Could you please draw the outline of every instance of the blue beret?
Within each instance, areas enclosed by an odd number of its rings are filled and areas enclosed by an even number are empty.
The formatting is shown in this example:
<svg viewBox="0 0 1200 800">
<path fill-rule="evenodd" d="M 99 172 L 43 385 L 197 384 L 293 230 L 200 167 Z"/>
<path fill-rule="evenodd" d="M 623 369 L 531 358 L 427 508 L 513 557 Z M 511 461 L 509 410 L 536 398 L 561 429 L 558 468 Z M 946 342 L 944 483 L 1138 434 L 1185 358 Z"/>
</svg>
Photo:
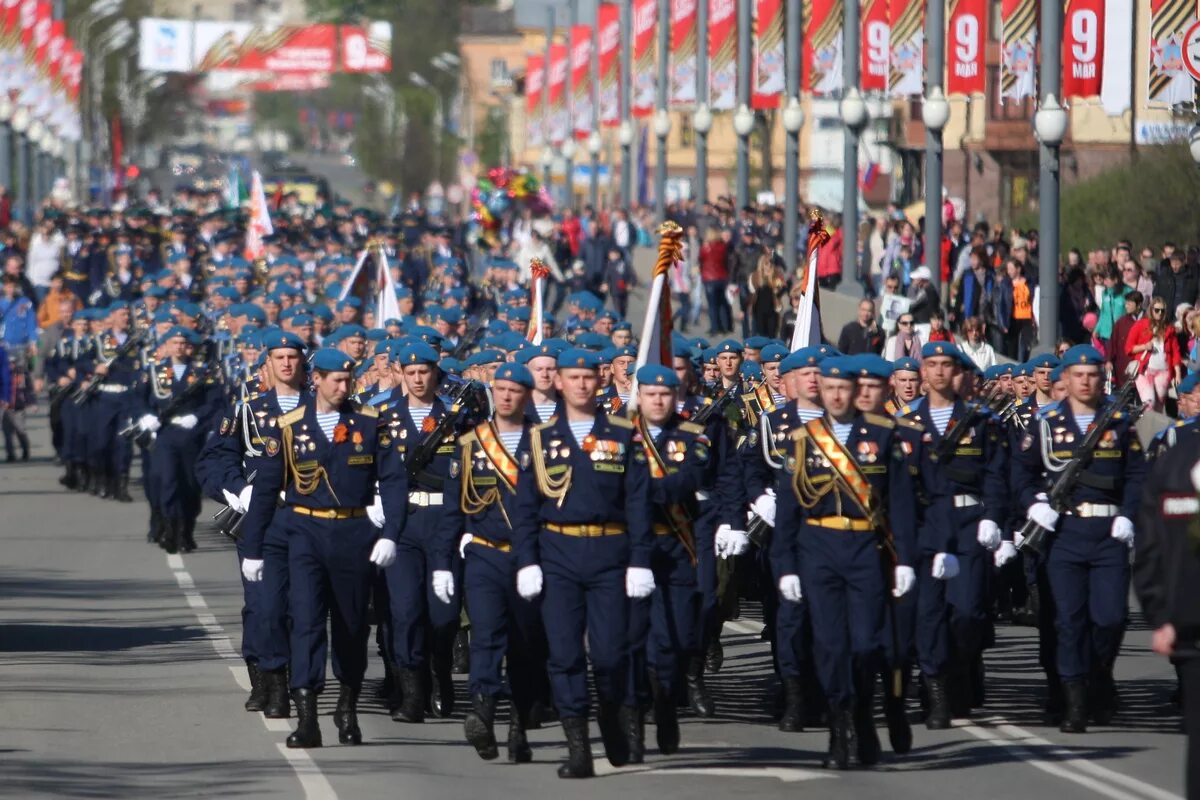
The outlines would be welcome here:
<svg viewBox="0 0 1200 800">
<path fill-rule="evenodd" d="M 772 343 L 772 339 L 765 336 L 751 336 L 744 341 L 744 348 L 760 350 Z"/>
<path fill-rule="evenodd" d="M 751 361 L 746 361 L 741 364 L 740 369 L 740 374 L 745 378 L 749 380 L 763 380 L 763 372 L 759 363 Z"/>
<path fill-rule="evenodd" d="M 507 317 L 511 320 L 528 322 L 531 318 L 531 309 L 527 306 L 522 306 L 520 307 L 512 308 L 507 313 Z"/>
<path fill-rule="evenodd" d="M 333 313 L 325 304 L 315 304 L 311 307 L 310 312 L 314 318 L 323 320 L 329 322 L 333 320 Z"/>
<path fill-rule="evenodd" d="M 592 370 L 598 370 L 600 362 L 596 353 L 576 347 L 564 350 L 557 356 L 557 365 L 559 369 L 574 368 Z"/>
<path fill-rule="evenodd" d="M 914 357 L 902 357 L 897 359 L 893 363 L 893 372 L 903 371 L 920 372 L 920 363 Z"/>
<path fill-rule="evenodd" d="M 351 296 L 342 300 L 337 303 L 337 310 L 340 311 L 349 308 L 359 309 L 363 302 L 357 297 Z"/>
<path fill-rule="evenodd" d="M 496 363 L 504 363 L 506 360 L 506 355 L 502 350 L 494 349 L 488 349 L 478 352 L 474 358 L 476 364 L 480 365 Z"/>
<path fill-rule="evenodd" d="M 173 338 L 180 337 L 187 339 L 190 332 L 188 329 L 180 325 L 174 325 L 165 332 L 161 338 L 161 342 L 165 342 Z"/>
<path fill-rule="evenodd" d="M 313 355 L 310 363 L 314 369 L 327 372 L 352 371 L 355 365 L 353 359 L 338 350 L 331 348 L 323 348 L 316 351 Z"/>
<path fill-rule="evenodd" d="M 615 356 L 614 355 L 616 348 L 610 346 L 597 351 L 597 355 L 601 364 L 611 364 Z"/>
<path fill-rule="evenodd" d="M 1194 371 L 1185 376 L 1183 380 L 1178 384 L 1177 391 L 1178 394 L 1188 394 L 1195 390 L 1200 384 L 1200 372 Z"/>
<path fill-rule="evenodd" d="M 373 349 L 373 354 L 377 356 L 380 355 L 390 355 L 391 351 L 392 340 L 386 339 L 378 340 Z"/>
<path fill-rule="evenodd" d="M 458 375 L 463 371 L 463 364 L 457 359 L 450 357 L 446 357 L 440 362 L 440 366 L 443 371 L 451 374 Z"/>
<path fill-rule="evenodd" d="M 985 381 L 992 381 L 996 380 L 1005 374 L 1005 365 L 997 364 L 986 369 L 983 374 Z"/>
<path fill-rule="evenodd" d="M 377 329 L 372 329 L 367 332 L 367 340 L 376 342 L 386 340 L 388 335 L 386 330 L 375 328 Z M 298 320 L 293 324 L 301 324 Z M 308 318 L 309 324 L 311 324 L 311 318 Z M 304 318 L 302 317 L 297 320 Z"/>
<path fill-rule="evenodd" d="M 611 348 L 611 355 L 612 359 L 623 357 L 631 357 L 636 358 L 638 354 L 637 348 L 632 345 L 623 345 L 625 346 Z"/>
<path fill-rule="evenodd" d="M 875 378 L 886 380 L 890 377 L 894 370 L 893 364 L 880 356 L 873 354 L 861 354 L 854 357 L 859 377 Z"/>
<path fill-rule="evenodd" d="M 258 346 L 268 351 L 278 349 L 293 349 L 302 353 L 306 348 L 300 337 L 292 333 L 281 331 L 273 331 L 270 335 L 261 337 L 260 341 Z"/>
<path fill-rule="evenodd" d="M 727 339 L 717 344 L 716 349 L 718 354 L 723 353 L 732 353 L 743 354 L 743 346 L 735 340 Z"/>
<path fill-rule="evenodd" d="M 789 355 L 787 348 L 780 344 L 772 342 L 762 348 L 760 354 L 760 363 L 773 363 L 780 362 Z"/>
<path fill-rule="evenodd" d="M 565 349 L 560 343 L 552 339 L 547 340 L 543 340 L 542 344 L 522 350 L 518 357 L 518 361 L 523 364 L 527 364 L 534 359 L 541 357 L 548 357 L 557 360 L 558 355 Z"/>
<path fill-rule="evenodd" d="M 1068 365 L 1064 363 L 1057 366 L 1051 369 L 1049 377 L 1052 382 L 1057 382 L 1063 378 L 1063 374 L 1065 369 Z"/>
<path fill-rule="evenodd" d="M 496 370 L 493 380 L 496 381 L 504 380 L 516 383 L 527 388 L 532 388 L 533 384 L 533 378 L 528 368 L 523 365 L 514 363 L 504 363 Z"/>
<path fill-rule="evenodd" d="M 1065 367 L 1085 365 L 1092 366 L 1101 366 L 1105 363 L 1103 357 L 1097 349 L 1090 345 L 1083 344 L 1074 346 L 1067 350 L 1062 359 L 1061 364 Z"/>
<path fill-rule="evenodd" d="M 922 359 L 927 359 L 933 357 L 948 357 L 953 359 L 961 364 L 963 356 L 957 346 L 950 342 L 928 342 L 922 348 L 921 353 Z"/>
<path fill-rule="evenodd" d="M 1029 362 L 1028 362 L 1014 366 L 1013 373 L 1014 377 L 1030 377 L 1032 374 L 1033 368 Z"/>
<path fill-rule="evenodd" d="M 845 356 L 834 356 L 823 359 L 820 363 L 820 371 L 822 377 L 854 380 L 857 376 L 855 372 L 855 363 L 853 358 Z"/>
<path fill-rule="evenodd" d="M 231 300 L 236 300 L 240 298 L 240 294 L 234 287 L 228 286 L 222 286 L 215 291 L 215 296 L 222 297 Z M 160 292 L 166 293 L 161 287 L 154 287 Z"/>
<path fill-rule="evenodd" d="M 400 286 L 395 291 L 396 299 L 409 299 L 413 297 L 413 293 L 411 289 L 406 286 Z"/>
<path fill-rule="evenodd" d="M 115 300 L 108 305 L 107 312 L 115 311 L 121 309 L 128 309 L 129 305 L 127 301 L 121 300 Z"/>
<path fill-rule="evenodd" d="M 402 365 L 421 364 L 437 365 L 439 360 L 438 352 L 429 344 L 424 342 L 413 342 L 404 347 L 399 354 L 399 361 Z"/>
<path fill-rule="evenodd" d="M 311 314 L 302 312 L 297 314 L 292 317 L 292 324 L 295 326 L 310 326 L 314 324 L 314 320 Z"/>
<path fill-rule="evenodd" d="M 169 322 L 173 321 L 174 317 L 171 309 L 167 307 L 157 309 L 152 320 L 155 324 Z"/>
<path fill-rule="evenodd" d="M 621 331 L 632 331 L 632 323 L 626 320 L 622 320 L 614 324 L 613 329 L 614 332 Z"/>
<path fill-rule="evenodd" d="M 1046 368 L 1052 369 L 1061 363 L 1059 359 L 1052 353 L 1043 353 L 1032 358 L 1027 363 L 1031 370 Z M 1075 348 L 1071 348 L 1070 352 L 1075 350 L 1079 347 L 1086 347 L 1092 353 L 1097 353 L 1099 352 L 1089 346 L 1078 346 Z"/>
<path fill-rule="evenodd" d="M 636 378 L 640 386 L 661 386 L 674 389 L 679 386 L 679 380 L 674 370 L 662 365 L 648 365 L 643 366 L 636 371 Z"/>
</svg>

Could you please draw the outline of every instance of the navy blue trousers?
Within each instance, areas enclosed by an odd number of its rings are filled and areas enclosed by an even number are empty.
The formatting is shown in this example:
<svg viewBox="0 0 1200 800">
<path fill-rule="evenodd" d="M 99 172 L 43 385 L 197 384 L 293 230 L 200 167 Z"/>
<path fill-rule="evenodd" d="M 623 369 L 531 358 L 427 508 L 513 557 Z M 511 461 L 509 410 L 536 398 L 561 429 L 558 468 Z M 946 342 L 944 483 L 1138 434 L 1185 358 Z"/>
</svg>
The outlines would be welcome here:
<svg viewBox="0 0 1200 800">
<path fill-rule="evenodd" d="M 438 544 L 436 537 L 441 524 L 442 512 L 441 507 L 410 507 L 404 531 L 397 543 L 396 559 L 385 571 L 388 600 L 388 624 L 390 632 L 390 651 L 396 663 L 403 669 L 418 669 L 423 667 L 429 658 L 428 647 L 430 643 L 447 655 L 459 626 L 461 605 L 462 561 L 457 552 L 453 554 L 451 568 L 455 581 L 455 594 L 450 604 L 438 600 L 432 590 L 433 555 Z"/>
</svg>

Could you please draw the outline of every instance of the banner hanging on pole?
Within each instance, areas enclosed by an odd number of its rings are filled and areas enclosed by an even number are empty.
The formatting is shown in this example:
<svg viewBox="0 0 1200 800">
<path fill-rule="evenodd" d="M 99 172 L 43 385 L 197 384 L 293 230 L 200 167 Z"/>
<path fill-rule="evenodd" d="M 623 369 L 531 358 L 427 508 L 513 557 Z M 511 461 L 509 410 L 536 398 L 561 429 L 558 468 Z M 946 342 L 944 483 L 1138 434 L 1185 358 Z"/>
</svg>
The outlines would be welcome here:
<svg viewBox="0 0 1200 800">
<path fill-rule="evenodd" d="M 982 94 L 985 90 L 985 30 L 987 5 L 986 0 L 948 0 L 948 23 L 946 57 L 947 62 L 946 93 L 963 95 Z"/>
<path fill-rule="evenodd" d="M 736 108 L 737 60 L 737 41 L 736 0 L 707 0 L 709 4 L 709 75 L 710 93 L 709 104 L 712 111 L 728 111 Z"/>
<path fill-rule="evenodd" d="M 599 82 L 600 122 L 603 127 L 617 127 L 620 123 L 620 82 L 619 78 L 620 8 L 614 3 L 600 3 L 597 12 L 597 37 Z"/>
<path fill-rule="evenodd" d="M 673 107 L 692 107 L 696 101 L 697 42 L 697 0 L 670 0 L 671 24 L 671 39 L 669 104 Z"/>
<path fill-rule="evenodd" d="M 653 113 L 656 99 L 656 73 L 655 34 L 657 18 L 657 0 L 634 0 L 632 19 L 633 38 L 632 49 L 632 83 L 631 114 L 635 117 L 648 117 Z"/>
<path fill-rule="evenodd" d="M 1037 49 L 1039 6 L 1038 0 L 1001 0 L 1001 33 L 1000 98 L 1002 103 L 1006 98 L 1020 103 L 1030 97 L 1037 97 Z M 1048 0 L 1053 3 L 1062 0 Z"/>
<path fill-rule="evenodd" d="M 843 8 L 842 0 L 812 0 L 810 17 L 803 43 L 803 56 L 805 88 L 815 96 L 821 97 L 833 95 L 841 91 L 843 84 L 842 74 L 843 68 L 842 36 Z"/>
<path fill-rule="evenodd" d="M 871 91 L 882 92 L 887 88 L 888 82 L 890 47 L 890 23 L 888 15 L 888 0 L 862 0 L 861 16 L 860 77 L 860 85 L 863 92 Z"/>
<path fill-rule="evenodd" d="M 587 25 L 575 25 L 570 32 L 570 88 L 572 101 L 571 108 L 571 123 L 575 139 L 586 140 L 592 130 L 594 114 L 592 102 L 591 64 L 594 41 L 592 27 Z"/>
<path fill-rule="evenodd" d="M 785 17 L 783 0 L 755 0 L 756 15 L 751 106 L 757 109 L 778 108 L 785 87 Z"/>
<path fill-rule="evenodd" d="M 888 90 L 891 97 L 901 99 L 922 95 L 924 91 L 924 41 L 923 37 L 924 15 L 924 0 L 891 0 L 888 10 L 889 16 L 889 67 Z"/>
</svg>

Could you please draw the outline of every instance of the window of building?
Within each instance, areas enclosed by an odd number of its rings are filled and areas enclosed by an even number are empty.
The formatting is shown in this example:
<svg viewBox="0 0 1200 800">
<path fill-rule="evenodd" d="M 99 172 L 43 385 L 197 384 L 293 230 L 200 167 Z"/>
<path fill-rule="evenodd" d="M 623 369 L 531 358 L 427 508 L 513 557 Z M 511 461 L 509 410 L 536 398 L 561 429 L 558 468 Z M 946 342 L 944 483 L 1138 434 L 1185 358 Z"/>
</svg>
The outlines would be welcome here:
<svg viewBox="0 0 1200 800">
<path fill-rule="evenodd" d="M 691 116 L 690 114 L 685 113 L 677 115 L 679 122 L 679 139 L 680 146 L 685 148 L 694 146 L 694 133 Z"/>
<path fill-rule="evenodd" d="M 988 107 L 988 119 L 996 121 L 1012 121 L 1031 120 L 1034 112 L 1034 98 L 1030 97 L 1018 102 L 1010 98 L 1001 98 L 1001 78 L 999 65 L 987 67 L 987 84 L 986 91 Z"/>
<path fill-rule="evenodd" d="M 502 58 L 496 58 L 491 61 L 490 69 L 491 83 L 492 89 L 506 88 L 512 86 L 512 81 L 506 60 Z"/>
</svg>

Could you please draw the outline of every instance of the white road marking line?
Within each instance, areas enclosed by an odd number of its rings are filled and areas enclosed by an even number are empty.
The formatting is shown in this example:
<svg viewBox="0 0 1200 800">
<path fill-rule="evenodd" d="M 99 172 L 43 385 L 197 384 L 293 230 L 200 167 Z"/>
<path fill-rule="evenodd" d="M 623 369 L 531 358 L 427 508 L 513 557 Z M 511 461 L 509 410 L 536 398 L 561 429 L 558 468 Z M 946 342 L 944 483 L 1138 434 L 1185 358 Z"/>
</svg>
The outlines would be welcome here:
<svg viewBox="0 0 1200 800">
<path fill-rule="evenodd" d="M 298 777 L 306 797 L 310 800 L 335 800 L 338 796 L 331 785 L 308 753 L 301 749 L 288 749 L 285 744 L 279 743 L 276 747 L 292 766 Z"/>
<path fill-rule="evenodd" d="M 249 691 L 250 685 L 245 667 L 240 665 L 241 657 L 223 627 L 212 613 L 207 611 L 208 605 L 199 591 L 195 587 L 195 581 L 185 567 L 182 557 L 177 555 L 166 555 L 167 563 L 183 593 L 189 607 L 193 609 L 198 624 L 203 629 L 210 644 L 220 658 L 239 662 L 239 664 L 230 664 L 229 668 L 235 680 L 243 690 Z M 285 744 L 278 743 L 277 748 L 294 770 L 306 797 L 310 800 L 337 800 L 338 795 L 311 756 L 303 750 L 288 749 Z M 268 731 L 283 733 L 292 731 L 288 720 L 268 719 L 260 714 L 260 718 Z"/>
<path fill-rule="evenodd" d="M 723 623 L 726 627 L 738 633 L 752 635 L 756 635 L 760 634 L 764 626 L 762 623 L 743 620 L 734 620 Z"/>
</svg>

